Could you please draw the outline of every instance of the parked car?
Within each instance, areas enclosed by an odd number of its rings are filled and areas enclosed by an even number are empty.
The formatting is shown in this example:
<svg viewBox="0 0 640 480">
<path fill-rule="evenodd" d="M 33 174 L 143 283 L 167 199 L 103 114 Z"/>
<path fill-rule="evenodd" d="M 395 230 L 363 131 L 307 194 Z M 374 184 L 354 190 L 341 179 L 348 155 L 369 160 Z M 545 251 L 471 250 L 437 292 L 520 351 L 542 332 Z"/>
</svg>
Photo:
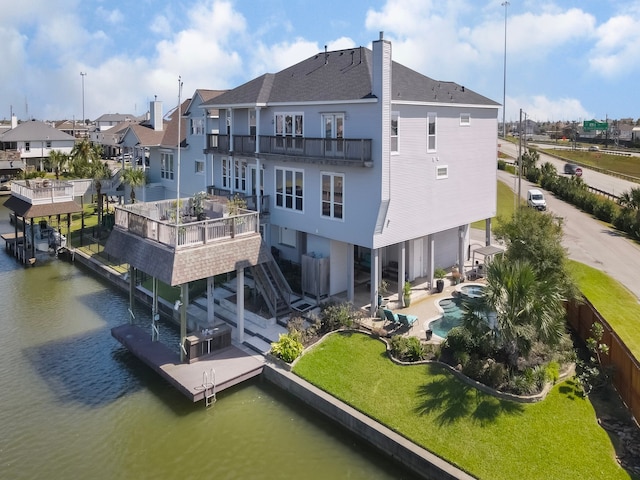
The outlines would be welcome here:
<svg viewBox="0 0 640 480">
<path fill-rule="evenodd" d="M 588 148 L 589 151 L 599 151 L 599 147 L 595 145 L 593 145 Z"/>
<path fill-rule="evenodd" d="M 578 166 L 578 165 L 570 163 L 566 163 L 564 166 L 564 173 L 567 174 L 571 175 L 575 175 L 579 167 Z"/>
<path fill-rule="evenodd" d="M 543 194 L 540 190 L 534 189 L 530 189 L 527 193 L 527 200 L 528 206 L 536 209 L 540 211 L 546 210 L 546 201 Z"/>
</svg>

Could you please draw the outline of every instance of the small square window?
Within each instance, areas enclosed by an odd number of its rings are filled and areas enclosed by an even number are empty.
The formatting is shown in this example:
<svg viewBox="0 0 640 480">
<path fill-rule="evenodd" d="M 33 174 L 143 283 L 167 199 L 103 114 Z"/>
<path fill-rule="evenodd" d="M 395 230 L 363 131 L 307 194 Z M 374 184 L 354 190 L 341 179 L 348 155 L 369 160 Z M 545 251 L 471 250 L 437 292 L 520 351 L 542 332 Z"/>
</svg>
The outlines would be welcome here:
<svg viewBox="0 0 640 480">
<path fill-rule="evenodd" d="M 444 179 L 448 178 L 448 166 L 438 166 L 436 169 L 436 179 Z"/>
<path fill-rule="evenodd" d="M 461 113 L 460 116 L 460 126 L 469 126 L 470 124 L 470 114 L 468 113 Z"/>
</svg>

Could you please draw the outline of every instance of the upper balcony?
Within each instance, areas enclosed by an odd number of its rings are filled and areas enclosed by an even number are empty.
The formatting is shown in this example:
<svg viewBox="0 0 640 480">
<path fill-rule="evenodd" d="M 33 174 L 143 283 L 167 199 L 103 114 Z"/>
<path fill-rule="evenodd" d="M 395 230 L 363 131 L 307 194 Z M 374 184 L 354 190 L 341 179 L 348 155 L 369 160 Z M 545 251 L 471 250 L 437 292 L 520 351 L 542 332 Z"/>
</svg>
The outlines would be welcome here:
<svg viewBox="0 0 640 480">
<path fill-rule="evenodd" d="M 259 136 L 259 155 L 263 157 L 297 162 L 352 166 L 372 167 L 372 156 L 371 139 L 338 139 L 299 137 L 275 136 Z M 256 156 L 256 136 L 246 135 L 233 135 L 233 146 L 231 146 L 230 135 L 209 134 L 207 145 L 203 153 L 234 154 Z"/>
<path fill-rule="evenodd" d="M 193 199 L 181 199 L 179 203 L 169 200 L 115 206 L 115 226 L 141 238 L 167 246 L 175 250 L 208 244 L 218 241 L 234 239 L 243 236 L 259 234 L 259 216 L 258 212 L 235 207 L 229 208 L 226 199 L 211 198 L 203 201 L 202 213 L 194 216 Z"/>
</svg>

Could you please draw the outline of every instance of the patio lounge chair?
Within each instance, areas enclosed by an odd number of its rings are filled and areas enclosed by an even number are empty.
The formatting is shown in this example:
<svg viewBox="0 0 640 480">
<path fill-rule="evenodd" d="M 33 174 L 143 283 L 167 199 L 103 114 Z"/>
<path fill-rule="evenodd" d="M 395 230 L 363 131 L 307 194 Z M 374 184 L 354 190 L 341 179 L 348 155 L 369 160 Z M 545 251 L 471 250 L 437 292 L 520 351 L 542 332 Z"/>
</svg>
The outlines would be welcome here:
<svg viewBox="0 0 640 480">
<path fill-rule="evenodd" d="M 384 314 L 387 320 L 396 325 L 400 325 L 401 323 L 399 319 L 398 315 L 394 314 L 391 310 L 385 309 L 383 309 Z"/>
<path fill-rule="evenodd" d="M 407 315 L 398 313 L 397 316 L 400 321 L 401 324 L 407 327 L 410 327 L 417 321 L 418 317 L 414 315 Z"/>
</svg>

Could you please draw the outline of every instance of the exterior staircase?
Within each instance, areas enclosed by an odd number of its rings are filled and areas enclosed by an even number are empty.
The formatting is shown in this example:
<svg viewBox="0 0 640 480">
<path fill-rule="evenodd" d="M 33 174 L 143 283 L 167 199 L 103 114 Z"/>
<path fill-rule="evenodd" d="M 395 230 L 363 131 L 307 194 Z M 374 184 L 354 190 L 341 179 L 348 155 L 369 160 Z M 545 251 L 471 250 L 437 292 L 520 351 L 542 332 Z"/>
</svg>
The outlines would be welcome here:
<svg viewBox="0 0 640 480">
<path fill-rule="evenodd" d="M 285 278 L 274 259 L 272 257 L 269 262 L 262 263 L 250 268 L 251 272 L 257 291 L 262 297 L 269 311 L 273 317 L 277 319 L 291 313 L 291 301 L 293 293 Z"/>
</svg>

